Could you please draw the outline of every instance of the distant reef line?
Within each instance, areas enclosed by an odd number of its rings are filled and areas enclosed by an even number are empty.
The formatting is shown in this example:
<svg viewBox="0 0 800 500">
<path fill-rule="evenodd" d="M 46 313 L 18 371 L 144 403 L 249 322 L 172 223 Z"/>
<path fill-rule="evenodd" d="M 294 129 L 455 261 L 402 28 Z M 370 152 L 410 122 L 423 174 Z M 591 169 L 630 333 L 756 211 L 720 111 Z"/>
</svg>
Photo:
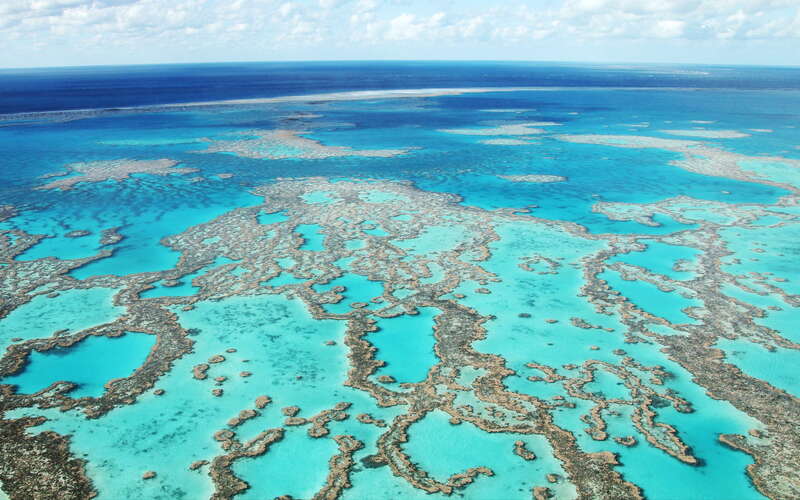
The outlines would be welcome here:
<svg viewBox="0 0 800 500">
<path fill-rule="evenodd" d="M 419 98 L 464 95 L 462 94 L 524 91 L 602 91 L 615 90 L 626 91 L 643 90 L 672 91 L 721 90 L 712 88 L 674 87 L 574 86 L 545 86 L 501 87 L 488 87 L 397 89 L 385 89 L 361 90 L 239 99 L 232 99 L 126 106 L 37 111 L 0 114 L 0 126 L 15 125 L 9 122 L 42 119 L 69 120 L 85 118 L 110 113 L 133 113 L 167 111 L 205 107 L 274 104 L 297 102 L 315 102 L 352 101 L 376 99 Z"/>
</svg>

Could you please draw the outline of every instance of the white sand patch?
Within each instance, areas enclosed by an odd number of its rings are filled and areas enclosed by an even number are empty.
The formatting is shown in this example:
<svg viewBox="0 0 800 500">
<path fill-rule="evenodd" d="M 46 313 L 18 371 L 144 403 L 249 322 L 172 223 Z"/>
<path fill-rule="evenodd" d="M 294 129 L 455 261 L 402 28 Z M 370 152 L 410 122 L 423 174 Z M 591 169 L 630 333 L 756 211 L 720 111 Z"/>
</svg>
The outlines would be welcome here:
<svg viewBox="0 0 800 500">
<path fill-rule="evenodd" d="M 497 177 L 514 182 L 537 183 L 544 183 L 563 182 L 568 179 L 565 177 L 556 175 L 538 174 L 526 174 L 524 175 L 497 175 Z"/>
<path fill-rule="evenodd" d="M 733 130 L 715 130 L 693 129 L 691 130 L 662 130 L 661 132 L 673 135 L 714 139 L 729 139 L 749 137 L 751 135 Z"/>
</svg>

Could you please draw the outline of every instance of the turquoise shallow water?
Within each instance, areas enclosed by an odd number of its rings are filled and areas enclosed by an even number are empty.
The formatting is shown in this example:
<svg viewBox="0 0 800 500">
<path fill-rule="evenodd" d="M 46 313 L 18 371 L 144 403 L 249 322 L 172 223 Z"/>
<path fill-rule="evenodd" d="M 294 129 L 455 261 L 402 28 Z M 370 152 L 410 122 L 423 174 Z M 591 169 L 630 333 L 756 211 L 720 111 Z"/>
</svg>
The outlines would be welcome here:
<svg viewBox="0 0 800 500">
<path fill-rule="evenodd" d="M 758 290 L 763 291 L 764 287 L 753 279 L 749 273 L 773 273 L 766 283 L 779 288 L 790 294 L 797 293 L 796 283 L 800 280 L 800 270 L 794 263 L 800 253 L 796 243 L 800 233 L 800 228 L 796 225 L 787 225 L 775 228 L 758 227 L 745 230 L 739 230 L 735 228 L 724 230 L 722 234 L 734 255 L 724 261 L 726 271 L 739 275 L 747 275 L 740 280 Z M 740 262 L 735 264 L 732 258 L 738 258 Z"/>
<path fill-rule="evenodd" d="M 563 389 L 557 384 L 532 383 L 522 378 L 535 372 L 522 365 L 531 361 L 554 367 L 581 362 L 588 358 L 616 363 L 615 349 L 622 349 L 645 365 L 664 365 L 675 377 L 668 382 L 670 387 L 693 403 L 695 413 L 688 415 L 671 411 L 663 419 L 677 426 L 682 436 L 699 456 L 714 463 L 713 469 L 686 465 L 660 451 L 642 444 L 629 448 L 606 441 L 595 441 L 582 431 L 576 433 L 582 447 L 596 451 L 611 449 L 620 455 L 622 473 L 638 484 L 647 484 L 646 491 L 654 498 L 727 498 L 727 494 L 743 498 L 760 498 L 740 470 L 749 462 L 748 458 L 721 445 L 716 439 L 717 432 L 746 432 L 749 419 L 726 404 L 711 399 L 692 383 L 691 377 L 650 344 L 627 344 L 617 335 L 582 329 L 561 324 L 571 314 L 616 330 L 622 327 L 612 319 L 599 315 L 577 298 L 541 296 L 548 287 L 547 282 L 532 286 L 534 279 L 528 273 L 505 263 L 515 261 L 515 256 L 555 245 L 559 238 L 566 239 L 566 235 L 554 232 L 547 238 L 540 232 L 526 232 L 510 225 L 499 232 L 506 243 L 492 257 L 498 270 L 503 269 L 504 282 L 494 286 L 488 300 L 472 294 L 474 307 L 503 312 L 492 324 L 487 340 L 475 344 L 483 351 L 501 354 L 520 376 L 509 379 L 507 383 L 511 389 L 545 398 L 563 394 Z M 589 245 L 575 246 L 568 254 L 566 242 L 559 245 L 566 262 L 559 275 L 543 275 L 537 279 L 558 283 L 573 282 L 576 289 L 580 282 L 577 272 L 568 266 L 570 261 L 594 249 Z M 630 400 L 629 391 L 619 385 L 620 378 L 607 374 L 586 387 L 587 391 L 599 390 L 607 397 L 619 396 Z M 583 429 L 586 425 L 577 418 L 591 407 L 581 400 L 568 398 L 579 405 L 576 410 L 562 410 L 556 413 L 556 420 L 567 428 Z M 644 439 L 626 418 L 610 418 L 609 434 L 619 436 L 635 435 L 640 442 Z M 507 300 L 513 290 L 526 290 L 524 294 L 516 293 L 520 306 L 514 307 Z M 524 309 L 532 313 L 532 318 L 520 318 L 515 313 Z M 544 323 L 543 318 L 562 320 L 555 324 Z M 598 347 L 596 351 L 588 350 L 591 345 Z M 676 493 L 676 483 L 683 487 Z"/>
<path fill-rule="evenodd" d="M 607 271 L 599 275 L 600 279 L 607 281 L 610 287 L 619 292 L 630 301 L 650 313 L 665 319 L 673 323 L 695 323 L 693 319 L 686 314 L 683 310 L 689 307 L 696 307 L 702 305 L 700 301 L 693 299 L 689 299 L 680 295 L 679 291 L 675 290 L 668 292 L 663 291 L 653 284 L 642 280 L 624 280 L 619 273 L 612 271 Z"/>
<path fill-rule="evenodd" d="M 73 333 L 91 327 L 112 321 L 125 312 L 124 308 L 114 305 L 112 300 L 116 290 L 105 288 L 93 288 L 91 289 L 76 289 L 63 292 L 52 298 L 45 295 L 37 295 L 28 303 L 16 309 L 0 322 L 0 345 L 7 347 L 13 338 L 32 339 L 50 336 L 57 331 L 66 329 Z"/>
<path fill-rule="evenodd" d="M 87 426 L 85 418 L 73 412 L 65 414 L 51 413 L 54 430 L 73 434 L 73 447 L 99 465 L 88 470 L 101 492 L 100 498 L 131 498 L 141 495 L 161 499 L 202 497 L 210 493 L 207 477 L 200 473 L 187 470 L 190 463 L 220 451 L 212 436 L 242 409 L 252 408 L 256 397 L 265 393 L 272 398 L 276 407 L 297 405 L 310 415 L 327 407 L 329 398 L 368 401 L 352 391 L 341 387 L 345 367 L 341 347 L 324 345 L 323 340 L 340 338 L 342 329 L 336 325 L 311 319 L 299 303 L 278 297 L 233 298 L 225 302 L 203 304 L 181 317 L 184 327 L 199 329 L 193 354 L 179 360 L 169 374 L 159 381 L 157 387 L 165 390 L 164 396 L 155 396 L 150 390 L 137 404 L 128 406 L 97 421 L 97 426 Z M 210 391 L 215 387 L 214 380 L 193 380 L 191 373 L 192 366 L 220 353 L 229 358 L 211 370 L 210 376 L 227 376 L 231 380 L 224 385 L 226 405 L 208 405 L 215 400 Z M 161 472 L 155 481 L 142 485 L 140 477 L 143 472 L 154 468 Z M 280 421 L 265 421 L 270 415 L 265 413 L 250 437 Z M 243 370 L 252 371 L 252 377 L 243 378 L 238 375 Z M 263 324 L 259 329 L 251 330 L 254 319 Z M 239 351 L 232 355 L 224 352 L 232 346 Z M 303 374 L 303 383 L 294 377 Z"/>
<path fill-rule="evenodd" d="M 78 385 L 69 393 L 72 398 L 89 397 L 99 397 L 104 391 L 104 385 L 111 380 L 129 376 L 143 363 L 156 340 L 153 336 L 135 333 L 128 333 L 119 338 L 95 337 L 90 336 L 68 348 L 59 348 L 41 353 L 34 351 L 30 354 L 28 362 L 21 373 L 0 380 L 3 384 L 12 384 L 16 386 L 16 393 L 30 394 L 46 388 L 56 381 L 68 380 Z"/>
<path fill-rule="evenodd" d="M 71 274 L 78 279 L 84 279 L 91 276 L 105 274 L 136 273 L 171 269 L 177 262 L 178 254 L 160 243 L 161 238 L 178 233 L 194 225 L 208 221 L 228 210 L 232 207 L 246 205 L 257 200 L 246 192 L 240 195 L 226 200 L 215 200 L 210 203 L 199 200 L 162 212 L 147 213 L 143 210 L 133 214 L 134 223 L 126 219 L 124 228 L 120 232 L 126 237 L 114 249 L 114 253 L 112 257 L 96 261 L 75 270 Z"/>
<path fill-rule="evenodd" d="M 363 302 L 368 303 L 367 308 L 374 308 L 378 306 L 370 303 L 372 299 L 380 296 L 383 292 L 383 285 L 378 282 L 370 280 L 364 276 L 356 274 L 346 274 L 337 278 L 324 285 L 316 287 L 320 291 L 326 291 L 338 286 L 344 287 L 344 291 L 341 294 L 343 298 L 338 302 L 334 304 L 326 304 L 323 306 L 325 310 L 334 314 L 345 314 L 351 311 L 351 304 L 355 302 Z"/>
<path fill-rule="evenodd" d="M 282 428 L 285 436 L 261 456 L 236 459 L 230 470 L 250 486 L 240 498 L 312 497 L 324 486 L 339 435 L 351 435 L 363 445 L 355 452 L 344 499 L 448 498 L 444 493 L 426 493 L 376 457 L 405 414 L 425 413 L 393 447 L 438 483 L 475 466 L 493 469 L 449 497 L 482 500 L 530 498 L 533 487 L 547 487 L 555 499 L 576 499 L 582 486 L 540 433 L 488 432 L 465 420 L 452 424 L 449 416 L 470 407 L 487 426 L 532 423 L 538 410 L 550 414 L 555 425 L 574 434 L 580 453 L 613 452 L 621 463 L 612 467 L 652 500 L 764 499 L 745 472 L 755 458 L 719 443 L 719 435 L 765 428 L 769 422 L 746 413 L 747 405 L 716 398 L 715 387 L 700 386 L 693 367 L 677 363 L 652 332 L 690 343 L 694 332 L 740 337 L 708 343 L 725 352 L 725 361 L 795 397 L 800 397 L 800 379 L 796 376 L 798 331 L 798 213 L 787 188 L 683 170 L 676 150 L 625 148 L 626 140 L 584 145 L 561 140 L 560 134 L 613 134 L 678 139 L 660 130 L 687 130 L 700 126 L 721 130 L 773 129 L 747 138 L 706 141 L 708 146 L 750 157 L 739 165 L 775 182 L 797 186 L 798 132 L 786 110 L 800 106 L 796 92 L 562 90 L 495 92 L 421 98 L 294 102 L 123 114 L 0 128 L 0 199 L 17 210 L 0 223 L 0 349 L 136 317 L 142 330 L 192 342 L 150 386 L 98 418 L 31 405 L 4 412 L 5 419 L 42 415 L 48 419 L 28 432 L 54 431 L 70 437 L 69 450 L 82 459 L 99 499 L 208 499 L 215 490 L 206 466 L 189 471 L 189 464 L 226 454 L 213 434 L 230 428 L 243 443 L 267 429 Z M 23 371 L 0 380 L 26 395 L 63 379 L 79 384 L 69 397 L 103 397 L 109 379 L 132 376 L 162 340 L 125 325 L 122 337 L 90 336 L 67 349 L 33 352 Z M 134 173 L 128 179 L 78 183 L 73 190 L 35 190 L 45 175 L 75 162 L 170 158 L 195 172 L 165 175 Z M 404 155 L 333 156 L 294 145 L 268 145 L 267 152 L 291 158 L 262 160 L 231 151 L 207 154 L 208 141 L 255 137 L 240 132 L 302 128 L 307 139 L 358 150 L 409 149 Z M 669 424 L 700 463 L 692 466 L 652 445 L 632 421 L 643 394 L 651 394 L 655 422 Z M 309 437 L 310 424 L 292 426 L 283 408 L 299 406 L 298 418 L 311 418 L 341 402 L 351 403 L 345 419 L 329 421 L 327 435 Z M 608 438 L 596 441 L 587 431 L 594 398 L 618 399 L 602 412 Z M 594 276 L 654 318 L 628 318 L 593 281 Z M 703 322 L 708 286 L 739 323 Z M 235 428 L 228 422 L 265 394 L 273 401 Z M 534 122 L 556 123 L 517 136 L 504 134 Z M 176 267 L 180 259 L 205 264 L 182 276 Z M 671 406 L 670 397 L 684 398 L 694 411 L 681 413 Z M 528 461 L 513 453 L 518 440 L 538 457 Z M 596 368 L 595 380 L 575 389 L 588 365 Z M 434 332 L 447 311 L 457 328 Z M 100 238 L 112 228 L 123 238 L 102 246 Z M 545 382 L 536 364 L 552 369 L 556 380 Z M 491 369 L 504 373 L 498 384 L 482 379 Z M 207 378 L 193 378 L 193 368 L 208 363 Z M 21 249 L 27 233 L 47 237 Z M 752 341 L 756 337 L 777 346 L 772 353 Z M 560 182 L 535 182 L 537 175 L 564 177 Z M 457 134 L 446 130 L 482 130 L 491 135 Z M 613 440 L 630 436 L 638 442 L 629 448 Z M 719 255 L 720 267 L 708 267 L 710 256 Z M 620 374 L 636 378 L 633 390 Z M 74 259 L 98 258 L 80 267 Z M 655 430 L 659 443 L 672 443 Z"/>
<path fill-rule="evenodd" d="M 314 224 L 310 224 L 306 225 L 298 225 L 294 230 L 300 234 L 304 241 L 300 247 L 301 250 L 316 251 L 320 251 L 324 249 L 324 236 L 320 231 L 322 227 Z"/>
<path fill-rule="evenodd" d="M 235 262 L 225 257 L 218 257 L 213 263 L 194 272 L 181 277 L 176 286 L 164 286 L 164 283 L 156 282 L 154 288 L 142 292 L 139 296 L 143 298 L 177 296 L 187 296 L 192 295 L 199 291 L 200 287 L 193 285 L 194 278 L 201 276 L 206 272 L 218 266 Z"/>
<path fill-rule="evenodd" d="M 273 498 L 287 494 L 297 498 L 309 498 L 324 485 L 327 473 L 327 460 L 338 452 L 336 444 L 332 439 L 316 439 L 308 437 L 302 428 L 289 431 L 282 441 L 277 443 L 267 456 L 242 461 L 235 467 L 234 471 L 253 485 L 241 498 Z M 293 463 L 301 466 L 287 467 L 286 463 Z M 300 465 L 297 457 L 304 457 Z"/>
<path fill-rule="evenodd" d="M 743 341 L 731 341 L 724 338 L 715 345 L 724 351 L 726 358 L 747 373 L 768 382 L 775 387 L 796 397 L 800 397 L 800 376 L 797 372 L 797 364 L 800 359 L 800 354 L 796 351 L 788 349 L 779 349 L 775 351 L 770 351 L 756 344 Z"/>
<path fill-rule="evenodd" d="M 545 474 L 564 474 L 558 461 L 548 457 L 551 453 L 545 440 L 539 437 L 525 437 L 506 434 L 484 434 L 476 432 L 469 424 L 451 425 L 448 421 L 448 416 L 439 412 L 435 412 L 411 428 L 408 443 L 402 447 L 413 462 L 417 463 L 439 481 L 446 481 L 449 476 L 463 472 L 472 467 L 486 466 L 493 470 L 495 477 L 478 476 L 469 493 L 477 498 L 487 498 L 493 496 L 499 487 L 506 498 L 528 498 L 533 486 L 546 483 Z M 545 460 L 527 461 L 509 452 L 517 440 L 523 441 L 527 449 Z M 556 489 L 562 498 L 569 498 L 573 493 L 568 486 Z"/>
<path fill-rule="evenodd" d="M 682 264 L 690 269 L 700 252 L 692 248 L 644 240 L 646 247 L 643 251 L 631 253 L 609 259 L 610 263 L 618 261 L 641 267 L 652 272 L 665 275 L 675 280 L 683 280 L 693 277 L 693 272 L 675 269 L 676 264 Z"/>
<path fill-rule="evenodd" d="M 379 375 L 384 374 L 392 376 L 400 383 L 420 382 L 427 376 L 428 369 L 437 363 L 437 358 L 433 350 L 435 342 L 433 334 L 435 310 L 431 308 L 420 308 L 417 315 L 404 315 L 379 322 L 380 331 L 370 334 L 367 338 L 378 350 L 377 357 L 388 364 L 378 371 Z"/>
<path fill-rule="evenodd" d="M 774 295 L 755 291 L 751 293 L 746 292 L 740 288 L 729 285 L 722 288 L 726 295 L 757 307 L 762 311 L 763 316 L 754 319 L 755 323 L 762 325 L 780 332 L 786 338 L 796 343 L 800 337 L 800 332 L 797 327 L 800 316 L 795 308 L 786 308 L 782 299 Z"/>
</svg>

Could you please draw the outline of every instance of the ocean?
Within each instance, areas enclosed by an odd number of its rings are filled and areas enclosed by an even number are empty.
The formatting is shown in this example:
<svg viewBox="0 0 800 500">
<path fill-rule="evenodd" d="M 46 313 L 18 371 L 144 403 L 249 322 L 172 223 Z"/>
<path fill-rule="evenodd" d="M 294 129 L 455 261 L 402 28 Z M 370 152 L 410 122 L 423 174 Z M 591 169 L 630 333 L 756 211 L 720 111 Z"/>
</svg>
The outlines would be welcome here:
<svg viewBox="0 0 800 500">
<path fill-rule="evenodd" d="M 799 68 L 482 62 L 315 62 L 96 67 L 0 70 L 0 350 L 0 498 L 30 498 L 30 491 L 59 491 L 71 498 L 121 499 L 270 498 L 584 498 L 717 499 L 796 498 L 800 452 L 799 299 L 800 267 L 800 72 Z"/>
</svg>

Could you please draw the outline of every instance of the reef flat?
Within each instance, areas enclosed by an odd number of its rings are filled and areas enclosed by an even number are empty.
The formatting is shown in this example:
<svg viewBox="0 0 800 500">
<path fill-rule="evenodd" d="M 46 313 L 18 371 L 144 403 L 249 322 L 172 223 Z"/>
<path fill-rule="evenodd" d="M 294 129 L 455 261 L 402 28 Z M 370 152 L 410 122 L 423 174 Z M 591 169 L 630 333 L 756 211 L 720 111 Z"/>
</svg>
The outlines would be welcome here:
<svg viewBox="0 0 800 500">
<path fill-rule="evenodd" d="M 491 145 L 508 146 L 517 146 L 530 144 L 532 142 L 529 140 L 520 139 L 504 138 L 495 138 L 479 141 L 483 144 Z"/>
<path fill-rule="evenodd" d="M 167 159 L 153 160 L 139 160 L 122 159 L 118 160 L 71 164 L 66 166 L 66 170 L 45 174 L 40 178 L 57 178 L 37 188 L 44 190 L 57 188 L 63 190 L 71 189 L 74 185 L 84 182 L 101 182 L 109 180 L 121 181 L 129 178 L 131 174 L 141 173 L 161 175 L 178 174 L 196 172 L 196 169 L 188 168 L 173 168 L 178 162 Z"/>
<path fill-rule="evenodd" d="M 500 178 L 515 182 L 543 183 L 558 182 L 563 182 L 567 180 L 565 177 L 554 175 L 527 174 L 523 175 L 497 175 Z"/>
<path fill-rule="evenodd" d="M 348 156 L 371 157 L 392 157 L 409 153 L 407 149 L 382 149 L 360 150 L 342 146 L 328 146 L 316 141 L 307 138 L 301 135 L 308 132 L 289 130 L 254 130 L 241 133 L 243 135 L 253 137 L 236 140 L 218 140 L 210 141 L 209 147 L 203 151 L 207 153 L 224 152 L 248 158 L 269 159 L 273 160 L 290 158 L 319 159 Z M 294 119 L 307 118 L 314 118 L 314 115 L 302 115 Z"/>
<path fill-rule="evenodd" d="M 792 368 L 800 353 L 800 269 L 800 162 L 792 120 L 704 107 L 704 130 L 692 129 L 703 92 L 485 89 L 473 92 L 417 91 L 245 101 L 220 109 L 202 105 L 4 127 L 0 139 L 9 167 L 3 169 L 0 229 L 0 489 L 10 498 L 189 499 L 338 498 L 789 499 L 800 497 L 800 379 Z M 771 109 L 799 104 L 794 94 L 751 94 L 747 99 Z M 655 95 L 632 114 L 628 101 L 644 92 Z M 773 129 L 768 141 L 740 130 Z M 61 142 L 40 146 L 53 126 Z M 602 109 L 593 102 L 604 91 Z"/>
<path fill-rule="evenodd" d="M 540 134 L 546 133 L 542 127 L 557 126 L 561 124 L 553 122 L 531 122 L 529 123 L 520 123 L 499 125 L 494 127 L 473 128 L 451 129 L 444 129 L 440 132 L 462 135 L 489 136 L 520 136 Z"/>
<path fill-rule="evenodd" d="M 797 186 L 791 182 L 781 182 L 785 179 L 794 179 L 800 166 L 800 160 L 775 156 L 748 156 L 724 150 L 703 142 L 631 135 L 621 136 L 589 135 L 561 135 L 556 138 L 569 142 L 602 145 L 626 148 L 657 148 L 682 154 L 683 158 L 672 163 L 688 171 L 705 175 L 723 177 L 778 186 L 785 189 L 797 192 Z M 785 171 L 785 175 L 765 175 L 756 164 L 763 161 Z M 755 168 L 747 168 L 751 164 Z"/>
<path fill-rule="evenodd" d="M 749 137 L 749 134 L 733 130 L 714 130 L 692 129 L 687 130 L 664 130 L 661 132 L 673 135 L 711 139 L 732 139 Z"/>
</svg>

